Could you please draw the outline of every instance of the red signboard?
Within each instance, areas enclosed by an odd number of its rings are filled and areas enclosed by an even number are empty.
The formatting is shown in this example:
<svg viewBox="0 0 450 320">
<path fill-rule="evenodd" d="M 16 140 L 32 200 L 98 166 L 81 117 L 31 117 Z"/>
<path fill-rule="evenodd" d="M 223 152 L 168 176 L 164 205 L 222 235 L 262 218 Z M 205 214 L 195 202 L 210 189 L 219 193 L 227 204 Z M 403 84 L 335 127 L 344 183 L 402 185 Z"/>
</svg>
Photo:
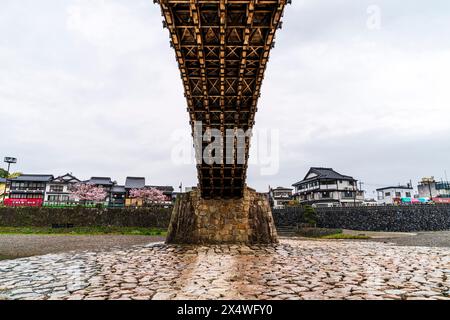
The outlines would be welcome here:
<svg viewBox="0 0 450 320">
<path fill-rule="evenodd" d="M 450 198 L 434 198 L 432 199 L 434 203 L 450 204 Z"/>
<path fill-rule="evenodd" d="M 5 206 L 13 206 L 18 207 L 22 206 L 33 207 L 37 207 L 42 206 L 43 202 L 43 200 L 41 199 L 16 199 L 12 198 L 14 199 L 5 199 Z"/>
</svg>

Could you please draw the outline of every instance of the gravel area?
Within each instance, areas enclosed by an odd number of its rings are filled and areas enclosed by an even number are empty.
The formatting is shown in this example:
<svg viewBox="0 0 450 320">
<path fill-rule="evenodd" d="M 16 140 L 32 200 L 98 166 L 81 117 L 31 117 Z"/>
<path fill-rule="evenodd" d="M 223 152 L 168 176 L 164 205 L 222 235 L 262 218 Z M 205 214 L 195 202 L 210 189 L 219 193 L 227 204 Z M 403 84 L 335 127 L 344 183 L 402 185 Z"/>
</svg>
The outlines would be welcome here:
<svg viewBox="0 0 450 320">
<path fill-rule="evenodd" d="M 84 235 L 80 236 L 76 235 L 71 236 L 61 235 L 0 235 L 0 260 L 10 259 L 55 253 L 74 251 L 91 250 L 89 251 L 106 250 L 113 248 L 126 248 L 135 245 L 140 245 L 155 242 L 164 241 L 165 237 L 157 236 L 140 236 L 118 235 Z"/>
<path fill-rule="evenodd" d="M 393 243 L 400 246 L 412 246 L 435 247 L 450 247 L 450 231 L 439 231 L 435 232 L 419 232 L 414 235 L 406 236 L 387 236 L 383 238 L 374 238 L 370 241 L 377 241 Z"/>
</svg>

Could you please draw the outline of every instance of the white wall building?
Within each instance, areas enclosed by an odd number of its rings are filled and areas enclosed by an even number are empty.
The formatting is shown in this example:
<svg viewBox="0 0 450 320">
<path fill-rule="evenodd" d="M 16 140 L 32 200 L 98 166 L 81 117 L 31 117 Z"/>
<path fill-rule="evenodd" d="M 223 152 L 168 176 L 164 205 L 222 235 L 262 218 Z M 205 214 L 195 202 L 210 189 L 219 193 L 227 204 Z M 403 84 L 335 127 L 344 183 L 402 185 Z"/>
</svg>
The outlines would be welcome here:
<svg viewBox="0 0 450 320">
<path fill-rule="evenodd" d="M 276 209 L 281 209 L 285 208 L 288 203 L 292 198 L 292 195 L 293 189 L 291 188 L 278 187 L 274 189 L 270 188 L 269 192 L 269 196 L 270 202 L 273 208 Z"/>
<path fill-rule="evenodd" d="M 45 195 L 44 201 L 48 203 L 65 203 L 70 201 L 70 187 L 76 183 L 80 183 L 80 180 L 68 173 L 66 175 L 60 176 L 49 181 L 46 186 Z"/>
<path fill-rule="evenodd" d="M 413 191 L 412 185 L 408 184 L 405 186 L 391 186 L 377 189 L 377 201 L 379 205 L 392 205 L 401 202 L 401 198 L 410 198 L 414 196 Z"/>
</svg>

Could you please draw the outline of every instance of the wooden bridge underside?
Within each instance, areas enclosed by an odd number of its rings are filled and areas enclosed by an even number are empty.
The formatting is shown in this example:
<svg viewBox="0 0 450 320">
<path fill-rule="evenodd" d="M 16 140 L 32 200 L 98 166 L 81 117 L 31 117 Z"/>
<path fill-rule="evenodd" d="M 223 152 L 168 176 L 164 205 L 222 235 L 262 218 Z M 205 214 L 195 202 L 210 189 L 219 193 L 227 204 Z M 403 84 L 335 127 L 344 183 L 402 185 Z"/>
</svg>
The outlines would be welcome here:
<svg viewBox="0 0 450 320">
<path fill-rule="evenodd" d="M 219 129 L 225 138 L 225 129 L 242 129 L 246 131 L 253 127 L 262 82 L 270 51 L 274 44 L 275 31 L 281 27 L 281 19 L 285 5 L 290 0 L 156 0 L 160 4 L 164 18 L 164 26 L 170 30 L 171 45 L 175 50 L 182 79 L 192 128 L 196 121 L 202 121 L 203 131 L 209 128 Z M 210 165 L 202 161 L 197 167 L 200 190 L 203 198 L 225 198 L 242 197 L 245 184 L 250 142 L 250 138 L 245 139 L 245 162 L 240 164 L 235 161 L 231 164 L 227 161 Z M 203 150 L 209 142 L 204 142 Z"/>
</svg>

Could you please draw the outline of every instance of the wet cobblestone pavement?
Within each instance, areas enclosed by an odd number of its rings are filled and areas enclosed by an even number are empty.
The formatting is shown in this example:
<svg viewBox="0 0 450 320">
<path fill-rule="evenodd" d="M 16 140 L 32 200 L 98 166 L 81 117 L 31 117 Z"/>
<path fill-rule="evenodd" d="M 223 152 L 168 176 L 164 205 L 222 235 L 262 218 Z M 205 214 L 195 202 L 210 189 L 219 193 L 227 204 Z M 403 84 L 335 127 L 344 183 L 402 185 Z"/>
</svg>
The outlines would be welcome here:
<svg viewBox="0 0 450 320">
<path fill-rule="evenodd" d="M 279 245 L 267 246 L 244 246 L 232 245 L 210 246 L 176 246 L 159 243 L 106 251 L 53 254 L 0 262 L 0 299 L 243 299 L 433 299 L 448 300 L 450 293 L 450 248 L 406 247 L 374 242 L 354 241 L 323 241 L 283 239 Z"/>
</svg>

